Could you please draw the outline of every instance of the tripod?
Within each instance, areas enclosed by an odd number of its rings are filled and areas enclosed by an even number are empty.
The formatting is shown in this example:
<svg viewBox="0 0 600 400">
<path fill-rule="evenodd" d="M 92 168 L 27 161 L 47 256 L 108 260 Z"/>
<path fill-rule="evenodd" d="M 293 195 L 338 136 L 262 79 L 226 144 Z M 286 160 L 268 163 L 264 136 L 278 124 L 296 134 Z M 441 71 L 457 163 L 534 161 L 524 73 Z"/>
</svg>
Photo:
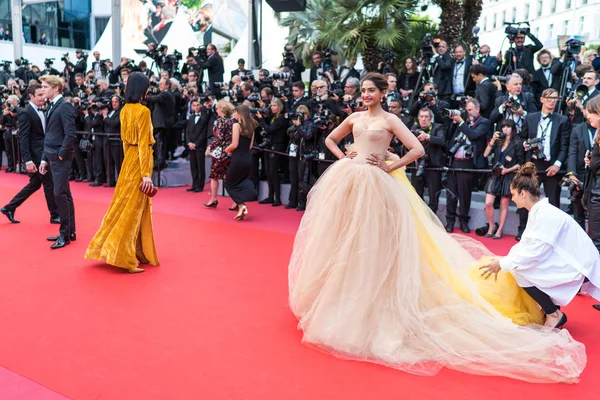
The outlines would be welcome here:
<svg viewBox="0 0 600 400">
<path fill-rule="evenodd" d="M 408 109 L 413 104 L 415 97 L 426 84 L 428 80 L 432 81 L 433 77 L 431 75 L 431 66 L 429 57 L 424 57 L 424 60 L 426 67 L 421 68 L 415 87 L 408 103 Z M 427 71 L 428 79 L 425 79 L 424 72 Z"/>
<path fill-rule="evenodd" d="M 570 81 L 572 73 L 575 70 L 576 62 L 572 54 L 566 53 L 564 65 L 560 83 L 559 97 L 557 107 L 559 113 L 563 113 L 566 112 L 566 107 L 563 111 L 562 105 L 563 101 L 566 97 L 567 93 L 571 88 L 571 83 Z"/>
<path fill-rule="evenodd" d="M 517 68 L 517 57 L 512 42 L 509 48 L 506 53 L 505 61 L 509 60 L 503 64 L 500 70 L 500 76 L 506 76 L 513 73 Z"/>
</svg>

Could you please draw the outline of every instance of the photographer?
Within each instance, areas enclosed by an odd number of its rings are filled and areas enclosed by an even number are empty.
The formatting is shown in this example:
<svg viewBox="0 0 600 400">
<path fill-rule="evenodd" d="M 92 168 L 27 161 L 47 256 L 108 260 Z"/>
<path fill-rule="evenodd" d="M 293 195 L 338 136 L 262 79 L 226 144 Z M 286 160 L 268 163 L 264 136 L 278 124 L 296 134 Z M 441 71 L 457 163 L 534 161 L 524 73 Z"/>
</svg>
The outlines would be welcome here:
<svg viewBox="0 0 600 400">
<path fill-rule="evenodd" d="M 337 74 L 335 70 L 331 64 L 331 60 L 324 60 L 324 53 L 319 51 L 315 51 L 312 56 L 313 65 L 310 70 L 310 78 L 309 82 L 311 86 L 314 81 L 319 80 L 327 80 L 330 84 L 337 80 Z"/>
<path fill-rule="evenodd" d="M 556 207 L 560 207 L 560 177 L 558 173 L 563 165 L 567 160 L 569 142 L 571 130 L 567 117 L 554 112 L 559 97 L 556 89 L 546 89 L 543 93 L 541 98 L 542 108 L 541 112 L 528 114 L 525 119 L 521 135 L 524 139 L 524 149 L 526 153 L 526 161 L 532 161 L 540 173 L 538 177 L 540 184 L 543 184 L 544 192 L 550 203 Z M 528 216 L 526 210 L 519 210 L 520 216 L 519 234 L 516 239 L 520 241 L 520 234 L 524 231 Z"/>
<path fill-rule="evenodd" d="M 288 123 L 283 112 L 284 110 L 282 101 L 274 97 L 270 103 L 271 118 L 266 118 L 260 112 L 255 112 L 260 125 L 263 130 L 262 136 L 267 142 L 267 148 L 282 153 L 286 152 L 287 133 Z M 267 164 L 266 169 L 269 192 L 267 197 L 259 202 L 261 204 L 270 204 L 274 207 L 282 205 L 281 200 L 281 187 L 279 175 L 279 167 L 283 160 L 282 155 L 271 152 L 267 152 L 266 159 Z"/>
<path fill-rule="evenodd" d="M 208 57 L 205 63 L 201 64 L 201 68 L 207 71 L 210 91 L 218 98 L 220 97 L 220 88 L 216 88 L 214 85 L 215 82 L 224 82 L 224 69 L 223 60 L 219 54 L 214 44 L 208 44 L 206 48 L 206 52 Z"/>
<path fill-rule="evenodd" d="M 100 111 L 101 107 L 103 109 L 107 108 L 107 105 L 103 103 L 92 103 L 88 110 L 87 121 L 87 130 L 91 135 L 91 142 L 93 145 L 93 166 L 94 182 L 89 185 L 92 187 L 102 186 L 106 181 L 105 154 L 105 143 L 107 142 L 107 138 L 102 135 L 94 135 L 95 132 L 104 133 L 104 128 L 103 117 Z"/>
<path fill-rule="evenodd" d="M 121 97 L 114 95 L 110 98 L 111 108 L 106 107 L 102 108 L 101 112 L 103 119 L 104 132 L 108 134 L 118 134 L 119 136 L 112 137 L 104 136 L 104 148 L 105 156 L 108 160 L 107 165 L 108 169 L 107 174 L 109 188 L 115 186 L 116 182 L 121 170 L 121 166 L 124 158 L 123 145 L 120 139 L 121 128 L 120 115 L 122 104 Z"/>
<path fill-rule="evenodd" d="M 487 76 L 496 75 L 498 68 L 498 61 L 496 57 L 490 55 L 491 51 L 490 47 L 484 44 L 480 48 L 478 52 L 479 56 L 473 60 L 473 65 L 477 65 L 480 64 L 484 66 L 486 70 Z M 472 54 L 475 53 L 473 46 L 471 46 L 471 50 Z"/>
<path fill-rule="evenodd" d="M 588 114 L 588 119 L 592 128 L 595 130 L 592 145 L 593 149 L 590 156 L 585 158 L 585 162 L 589 170 L 589 178 L 586 182 L 585 189 L 585 196 L 587 200 L 588 220 L 588 233 L 599 252 L 600 250 L 600 135 L 598 134 L 600 125 L 600 97 L 596 97 L 591 101 L 587 103 L 586 107 Z"/>
<path fill-rule="evenodd" d="M 5 171 L 6 173 L 15 172 L 17 169 L 17 164 L 19 163 L 18 154 L 13 151 L 19 145 L 18 142 L 13 134 L 18 128 L 17 110 L 19 106 L 20 100 L 16 95 L 9 95 L 3 106 L 2 116 L 0 116 L 0 130 L 3 130 L 4 148 L 6 153 L 8 165 Z"/>
<path fill-rule="evenodd" d="M 446 132 L 444 128 L 441 124 L 432 124 L 433 113 L 429 108 L 424 108 L 419 111 L 418 118 L 418 127 L 413 127 L 412 131 L 420 142 L 422 143 L 425 150 L 425 154 L 421 159 L 417 160 L 417 170 L 411 174 L 411 183 L 420 197 L 424 198 L 424 189 L 427 185 L 429 197 L 429 207 L 435 213 L 437 213 L 442 186 L 442 171 L 428 170 L 431 167 L 439 168 L 445 166 L 446 136 Z"/>
<path fill-rule="evenodd" d="M 481 115 L 485 118 L 489 118 L 494 106 L 496 99 L 497 88 L 487 76 L 487 71 L 483 64 L 472 65 L 469 71 L 472 79 L 476 83 L 475 97 L 481 105 Z"/>
<path fill-rule="evenodd" d="M 250 70 L 245 69 L 245 60 L 241 57 L 238 61 L 238 68 L 235 70 L 231 71 L 231 79 L 235 76 L 245 76 L 252 75 L 252 71 Z"/>
<path fill-rule="evenodd" d="M 308 109 L 305 105 L 300 105 L 293 114 L 290 114 L 291 124 L 287 131 L 289 139 L 289 145 L 287 151 L 289 158 L 289 174 L 291 186 L 288 204 L 284 208 L 289 209 L 295 208 L 300 211 L 305 209 L 307 192 L 300 189 L 299 183 L 302 182 L 304 187 L 310 183 L 310 178 L 312 174 L 311 167 L 311 161 L 316 148 L 315 127 Z M 305 175 L 308 175 L 307 179 L 305 179 Z"/>
<path fill-rule="evenodd" d="M 108 73 L 108 71 L 105 62 L 107 60 L 100 60 L 100 54 L 98 51 L 94 51 L 93 56 L 94 56 L 94 60 L 92 63 L 92 69 L 94 72 L 96 77 L 100 79 L 105 79 Z"/>
<path fill-rule="evenodd" d="M 469 72 L 472 65 L 473 57 L 472 55 L 466 56 L 465 48 L 459 44 L 454 48 L 454 58 L 452 61 L 452 95 L 450 105 L 453 108 L 458 108 L 461 99 L 465 97 L 467 93 L 472 93 L 473 89 L 473 83 Z"/>
<path fill-rule="evenodd" d="M 291 79 L 297 81 L 301 81 L 302 79 L 301 75 L 306 69 L 301 59 L 297 59 L 293 51 L 293 47 L 289 44 L 284 47 L 282 66 L 289 67 L 291 75 Z"/>
<path fill-rule="evenodd" d="M 308 107 L 308 99 L 304 98 L 305 87 L 303 82 L 299 81 L 292 84 L 292 98 L 288 100 L 287 104 L 287 108 L 290 113 L 295 113 L 298 107 L 303 105 Z"/>
<path fill-rule="evenodd" d="M 521 133 L 523 122 L 528 113 L 533 113 L 537 111 L 537 106 L 532 94 L 528 92 L 522 92 L 523 79 L 517 74 L 512 74 L 507 78 L 506 83 L 507 93 L 496 98 L 494 108 L 490 115 L 490 120 L 492 124 L 496 124 L 505 119 L 509 119 L 514 120 L 518 133 Z M 501 88 L 500 81 L 498 76 L 493 82 L 500 92 Z"/>
<path fill-rule="evenodd" d="M 555 76 L 552 72 L 551 64 L 553 63 L 553 55 L 546 49 L 542 49 L 537 55 L 537 60 L 541 67 L 533 72 L 531 84 L 532 92 L 536 101 L 541 98 L 541 95 L 544 90 L 549 88 L 560 89 L 560 76 Z M 538 103 L 538 107 L 541 107 L 541 103 Z"/>
<path fill-rule="evenodd" d="M 485 208 L 488 224 L 488 230 L 484 237 L 496 239 L 501 239 L 503 234 L 503 230 L 508 214 L 508 208 L 511 197 L 510 186 L 516 172 L 525 162 L 525 157 L 522 143 L 518 137 L 515 124 L 513 120 L 504 120 L 501 124 L 501 131 L 494 133 L 484 152 L 483 156 L 487 158 L 493 153 L 494 157 L 494 163 L 492 174 L 488 179 L 484 189 L 486 193 L 485 204 Z M 497 196 L 500 196 L 500 210 L 499 223 L 497 228 L 495 228 L 494 217 L 494 203 Z"/>
<path fill-rule="evenodd" d="M 72 87 L 74 80 L 73 76 L 78 73 L 85 74 L 87 70 L 87 57 L 89 56 L 80 49 L 76 49 L 76 57 L 77 61 L 76 66 L 69 62 L 69 66 L 72 66 L 73 70 L 72 71 L 71 78 L 69 84 Z"/>
<path fill-rule="evenodd" d="M 344 87 L 348 78 L 354 77 L 360 80 L 361 74 L 354 68 L 357 62 L 356 58 L 352 58 L 354 59 L 349 60 L 346 65 L 339 66 L 338 72 L 339 80 L 342 87 Z M 300 80 L 300 77 L 296 78 Z"/>
<path fill-rule="evenodd" d="M 353 113 L 360 102 L 360 83 L 359 79 L 355 78 L 348 78 L 344 87 L 344 95 L 341 100 L 343 101 L 340 103 L 341 111 L 347 115 Z"/>
<path fill-rule="evenodd" d="M 584 230 L 585 228 L 585 214 L 583 201 L 583 183 L 586 177 L 587 168 L 585 164 L 585 159 L 589 154 L 593 147 L 596 130 L 591 124 L 591 119 L 587 109 L 583 111 L 587 122 L 574 126 L 571 132 L 567 165 L 568 172 L 563 180 L 562 184 L 569 187 L 570 195 L 573 206 L 573 217 Z"/>
<path fill-rule="evenodd" d="M 515 47 L 509 48 L 505 54 L 504 65 L 509 65 L 513 66 L 512 70 L 523 68 L 527 70 L 530 74 L 534 73 L 535 69 L 533 60 L 534 54 L 543 48 L 543 44 L 531 33 L 529 27 L 523 28 L 511 26 L 508 26 L 505 31 L 510 39 L 514 40 Z M 534 44 L 524 45 L 526 36 L 530 38 Z"/>
<path fill-rule="evenodd" d="M 466 103 L 467 123 L 463 119 L 461 113 L 456 110 L 449 110 L 449 118 L 458 125 L 451 139 L 450 158 L 449 167 L 460 169 L 483 169 L 487 167 L 487 161 L 483 156 L 488 135 L 491 129 L 490 121 L 480 116 L 480 106 L 477 100 L 469 99 Z M 448 233 L 453 232 L 456 218 L 458 216 L 461 231 L 468 234 L 470 230 L 468 225 L 472 194 L 476 176 L 474 172 L 465 172 L 451 170 L 448 175 L 447 192 L 447 213 L 446 218 L 447 222 L 446 229 Z M 461 205 L 457 216 L 456 210 L 459 200 Z"/>
<path fill-rule="evenodd" d="M 155 152 L 157 161 L 157 166 L 158 170 L 166 168 L 167 146 L 166 148 L 168 131 L 175 123 L 174 117 L 176 110 L 176 100 L 171 88 L 171 80 L 162 78 L 158 84 L 159 93 L 156 95 L 148 95 L 146 98 L 148 104 L 153 105 L 152 112 L 152 123 L 155 132 L 156 148 Z"/>
<path fill-rule="evenodd" d="M 423 90 L 418 97 L 418 101 L 412 103 L 410 107 L 410 115 L 416 118 L 420 109 L 425 108 L 429 108 L 434 114 L 434 123 L 443 123 L 448 128 L 449 124 L 442 114 L 442 110 L 449 108 L 449 103 L 443 100 L 440 100 L 437 96 L 437 90 L 434 83 L 426 83 L 423 88 Z"/>
<path fill-rule="evenodd" d="M 449 54 L 447 54 L 448 46 L 446 42 L 441 40 L 436 48 L 435 43 L 431 48 L 433 55 L 431 59 L 431 72 L 440 100 L 449 101 L 453 90 L 452 84 L 453 80 L 452 71 L 453 73 L 453 61 Z"/>
<path fill-rule="evenodd" d="M 75 85 L 72 90 L 73 96 L 82 99 L 87 98 L 86 87 L 84 83 L 84 76 L 81 74 L 76 74 L 75 77 Z"/>
<path fill-rule="evenodd" d="M 573 124 L 582 124 L 585 120 L 583 111 L 588 101 L 597 96 L 600 95 L 600 91 L 596 87 L 600 82 L 600 74 L 595 71 L 591 71 L 584 74 L 581 85 L 575 88 L 574 91 L 573 98 L 566 102 L 568 108 L 572 110 L 571 115 Z"/>
<path fill-rule="evenodd" d="M 388 112 L 389 112 L 397 116 L 403 123 L 407 128 L 411 129 L 414 123 L 413 119 L 405 114 L 403 110 L 402 101 L 400 100 L 392 100 L 389 104 Z M 393 137 L 392 141 L 395 141 Z"/>
</svg>

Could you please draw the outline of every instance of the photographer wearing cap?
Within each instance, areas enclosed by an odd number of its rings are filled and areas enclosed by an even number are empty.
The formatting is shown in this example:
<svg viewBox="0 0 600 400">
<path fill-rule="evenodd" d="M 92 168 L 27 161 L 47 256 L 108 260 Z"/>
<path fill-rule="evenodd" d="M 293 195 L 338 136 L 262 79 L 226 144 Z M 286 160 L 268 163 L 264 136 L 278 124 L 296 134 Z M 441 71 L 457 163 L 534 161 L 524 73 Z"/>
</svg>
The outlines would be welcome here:
<svg viewBox="0 0 600 400">
<path fill-rule="evenodd" d="M 541 97 L 542 111 L 529 114 L 524 119 L 521 136 L 525 140 L 524 149 L 526 153 L 526 161 L 532 161 L 540 173 L 539 182 L 544 188 L 544 192 L 550 203 L 556 207 L 560 207 L 560 193 L 561 189 L 559 172 L 562 167 L 567 162 L 568 148 L 571 131 L 571 125 L 566 117 L 555 112 L 556 105 L 559 97 L 556 89 L 546 89 Z M 519 234 L 516 236 L 519 241 L 527 223 L 528 214 L 526 210 L 519 210 L 520 216 Z"/>
<path fill-rule="evenodd" d="M 442 188 L 442 171 L 428 170 L 428 168 L 433 167 L 439 168 L 444 166 L 446 153 L 446 131 L 441 124 L 433 124 L 433 112 L 427 108 L 423 108 L 419 111 L 418 118 L 418 126 L 413 126 L 411 130 L 417 138 L 422 144 L 425 150 L 425 155 L 420 159 L 416 161 L 417 169 L 411 176 L 411 183 L 421 198 L 423 198 L 425 185 L 428 189 L 429 207 L 435 214 L 438 210 L 439 200 Z"/>
</svg>

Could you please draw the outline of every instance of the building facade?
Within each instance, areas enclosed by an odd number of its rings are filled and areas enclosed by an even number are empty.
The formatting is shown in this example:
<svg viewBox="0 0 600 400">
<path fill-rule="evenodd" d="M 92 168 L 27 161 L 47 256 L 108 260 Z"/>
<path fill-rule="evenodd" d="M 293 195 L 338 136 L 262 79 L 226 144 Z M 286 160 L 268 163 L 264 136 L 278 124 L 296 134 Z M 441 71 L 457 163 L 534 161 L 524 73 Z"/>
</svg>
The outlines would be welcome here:
<svg viewBox="0 0 600 400">
<path fill-rule="evenodd" d="M 478 22 L 480 29 L 480 44 L 489 44 L 493 55 L 500 51 L 504 51 L 509 47 L 509 43 L 504 32 L 505 28 L 504 22 L 520 22 L 529 21 L 532 33 L 551 51 L 558 57 L 558 35 L 576 36 L 587 36 L 586 44 L 600 44 L 600 0 L 484 0 L 482 13 Z"/>
</svg>

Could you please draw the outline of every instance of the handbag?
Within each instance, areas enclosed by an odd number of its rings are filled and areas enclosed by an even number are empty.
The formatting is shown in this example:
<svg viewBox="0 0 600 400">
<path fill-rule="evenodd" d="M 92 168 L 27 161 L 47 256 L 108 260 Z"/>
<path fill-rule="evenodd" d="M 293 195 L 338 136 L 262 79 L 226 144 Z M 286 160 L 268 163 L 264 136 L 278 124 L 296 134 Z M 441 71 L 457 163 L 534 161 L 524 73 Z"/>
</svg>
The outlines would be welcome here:
<svg viewBox="0 0 600 400">
<path fill-rule="evenodd" d="M 139 187 L 139 189 L 142 193 L 151 198 L 153 198 L 157 193 L 159 189 L 154 186 L 146 192 L 142 189 L 143 185 L 143 182 L 142 182 Z"/>
<path fill-rule="evenodd" d="M 216 159 L 220 159 L 223 155 L 223 150 L 221 147 L 217 147 L 210 151 L 211 158 L 212 157 Z"/>
</svg>

